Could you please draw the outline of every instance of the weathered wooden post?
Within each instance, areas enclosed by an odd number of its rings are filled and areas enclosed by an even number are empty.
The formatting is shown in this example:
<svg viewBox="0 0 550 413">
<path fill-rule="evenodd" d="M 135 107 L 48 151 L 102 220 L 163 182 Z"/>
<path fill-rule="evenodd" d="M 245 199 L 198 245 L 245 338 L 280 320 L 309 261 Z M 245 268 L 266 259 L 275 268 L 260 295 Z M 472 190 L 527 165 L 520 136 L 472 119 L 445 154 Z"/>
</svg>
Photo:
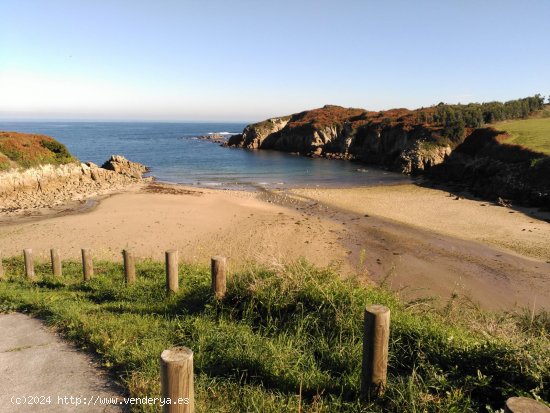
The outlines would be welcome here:
<svg viewBox="0 0 550 413">
<path fill-rule="evenodd" d="M 227 262 L 226 257 L 219 256 L 215 256 L 211 258 L 211 266 L 212 288 L 213 293 L 217 299 L 222 299 L 226 292 L 226 266 Z"/>
<path fill-rule="evenodd" d="M 135 264 L 135 260 L 133 252 L 129 250 L 125 249 L 123 252 L 124 267 L 125 275 L 125 279 L 127 284 L 133 284 L 136 280 Z"/>
<path fill-rule="evenodd" d="M 93 261 L 92 254 L 90 249 L 82 249 L 81 251 L 82 257 L 82 261 L 83 271 L 84 281 L 86 281 L 90 280 L 93 276 L 94 271 L 93 268 Z"/>
<path fill-rule="evenodd" d="M 510 397 L 506 402 L 504 409 L 504 413 L 550 413 L 550 408 L 539 402 L 533 399 L 528 398 L 524 397 Z"/>
<path fill-rule="evenodd" d="M 55 277 L 59 277 L 62 276 L 62 269 L 60 257 L 58 249 L 50 249 L 51 264 L 52 268 L 52 272 Z"/>
<path fill-rule="evenodd" d="M 185 347 L 176 347 L 162 351 L 160 359 L 161 381 L 161 397 L 164 399 L 170 399 L 173 404 L 164 404 L 163 409 L 163 413 L 195 413 L 194 398 L 193 359 L 193 352 L 189 349 Z"/>
<path fill-rule="evenodd" d="M 32 249 L 24 249 L 23 253 L 24 253 L 25 272 L 26 274 L 27 279 L 32 280 L 35 278 L 34 264 L 33 261 Z"/>
<path fill-rule="evenodd" d="M 166 270 L 166 288 L 168 294 L 177 292 L 179 288 L 178 277 L 178 250 L 169 250 L 165 252 Z"/>
<path fill-rule="evenodd" d="M 364 315 L 364 330 L 363 353 L 362 372 L 361 393 L 363 398 L 368 399 L 382 395 L 386 386 L 387 375 L 388 353 L 390 325 L 390 309 L 381 305 L 371 305 L 366 307 Z"/>
</svg>

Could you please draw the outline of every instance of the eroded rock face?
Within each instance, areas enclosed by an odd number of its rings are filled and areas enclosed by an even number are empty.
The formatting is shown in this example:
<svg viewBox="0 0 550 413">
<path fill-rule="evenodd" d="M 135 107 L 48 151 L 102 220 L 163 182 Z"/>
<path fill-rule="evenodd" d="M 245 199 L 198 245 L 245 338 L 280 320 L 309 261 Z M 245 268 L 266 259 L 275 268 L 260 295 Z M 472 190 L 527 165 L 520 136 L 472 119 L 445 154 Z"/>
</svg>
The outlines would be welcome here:
<svg viewBox="0 0 550 413">
<path fill-rule="evenodd" d="M 290 118 L 288 116 L 283 118 L 272 118 L 265 121 L 247 126 L 242 133 L 241 141 L 239 146 L 250 149 L 257 149 L 261 148 L 266 138 L 282 130 L 287 124 Z"/>
<path fill-rule="evenodd" d="M 410 146 L 402 151 L 397 161 L 398 162 L 398 166 L 402 173 L 411 174 L 415 174 L 430 170 L 431 168 L 444 162 L 446 158 L 450 155 L 452 151 L 451 147 L 447 145 L 445 146 L 436 145 L 422 140 L 418 140 L 413 142 Z"/>
<path fill-rule="evenodd" d="M 333 159 L 351 159 L 384 166 L 406 173 L 418 173 L 442 162 L 451 152 L 451 146 L 434 144 L 439 138 L 436 134 L 438 130 L 420 125 L 413 125 L 402 122 L 386 123 L 382 120 L 368 118 L 369 114 L 355 109 L 348 109 L 332 106 L 326 107 L 281 118 L 274 118 L 247 126 L 241 135 L 232 136 L 226 145 L 252 149 L 271 149 L 315 157 L 323 157 Z"/>
<path fill-rule="evenodd" d="M 105 167 L 100 167 L 93 163 L 71 163 L 57 166 L 49 164 L 23 170 L 12 170 L 0 173 L 0 213 L 13 215 L 37 208 L 43 208 L 57 206 L 73 200 L 81 200 L 93 196 L 123 189 L 131 185 L 140 183 L 144 181 L 143 174 L 147 170 L 146 166 L 126 160 L 123 156 L 113 156 L 105 163 Z"/>
</svg>

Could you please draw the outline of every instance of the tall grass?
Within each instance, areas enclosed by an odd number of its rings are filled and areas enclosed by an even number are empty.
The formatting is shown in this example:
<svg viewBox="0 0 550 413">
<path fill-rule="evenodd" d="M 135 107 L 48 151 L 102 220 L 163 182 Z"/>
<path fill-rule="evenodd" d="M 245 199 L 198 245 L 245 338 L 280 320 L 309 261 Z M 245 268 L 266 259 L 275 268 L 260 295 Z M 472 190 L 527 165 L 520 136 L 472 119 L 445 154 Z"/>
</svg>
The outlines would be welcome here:
<svg viewBox="0 0 550 413">
<path fill-rule="evenodd" d="M 58 280 L 48 276 L 49 268 L 46 264 L 37 265 L 38 280 L 32 283 L 24 279 L 21 258 L 11 258 L 5 262 L 8 278 L 0 283 L 0 309 L 31 312 L 57 327 L 70 339 L 98 354 L 103 363 L 123 385 L 132 397 L 157 396 L 159 392 L 159 354 L 167 347 L 181 345 L 189 347 L 195 352 L 196 394 L 197 412 L 465 412 L 490 411 L 501 408 L 508 397 L 520 395 L 549 400 L 550 364 L 549 319 L 547 313 L 492 314 L 483 312 L 469 303 L 452 301 L 441 309 L 424 302 L 405 303 L 384 289 L 363 286 L 357 279 L 341 279 L 333 270 L 315 268 L 303 260 L 273 269 L 253 265 L 229 277 L 227 294 L 221 302 L 211 298 L 208 267 L 180 265 L 180 293 L 166 298 L 164 268 L 161 263 L 146 261 L 138 265 L 136 285 L 124 285 L 122 265 L 109 262 L 96 262 L 96 277 L 86 283 L 82 281 L 80 265 L 74 262 L 64 262 L 64 276 Z M 368 402 L 359 402 L 363 312 L 365 305 L 372 303 L 384 304 L 392 309 L 388 389 L 382 399 Z M 136 411 L 158 411 L 160 407 L 136 406 Z"/>
</svg>

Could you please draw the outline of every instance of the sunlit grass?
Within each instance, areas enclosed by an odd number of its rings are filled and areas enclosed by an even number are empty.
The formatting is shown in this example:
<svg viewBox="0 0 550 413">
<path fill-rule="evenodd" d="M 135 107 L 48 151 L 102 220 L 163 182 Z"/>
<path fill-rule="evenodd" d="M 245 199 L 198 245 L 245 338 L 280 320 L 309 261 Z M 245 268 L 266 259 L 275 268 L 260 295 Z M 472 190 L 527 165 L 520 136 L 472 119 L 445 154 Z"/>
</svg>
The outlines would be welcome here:
<svg viewBox="0 0 550 413">
<path fill-rule="evenodd" d="M 507 121 L 494 124 L 495 129 L 506 131 L 512 136 L 508 139 L 503 142 L 505 143 L 516 144 L 521 145 L 536 151 L 550 155 L 550 112 L 548 117 L 540 117 L 522 120 Z"/>
<path fill-rule="evenodd" d="M 550 322 L 547 314 L 492 314 L 483 312 L 470 304 L 453 299 L 440 309 L 427 302 L 404 303 L 383 288 L 365 287 L 354 279 L 343 280 L 332 270 L 315 268 L 303 261 L 273 269 L 251 265 L 246 269 L 229 277 L 227 294 L 221 303 L 211 298 L 209 269 L 205 266 L 180 265 L 180 293 L 166 298 L 163 263 L 148 261 L 138 264 L 137 284 L 128 286 L 124 283 L 122 265 L 104 261 L 95 263 L 96 277 L 83 283 L 79 262 L 64 262 L 64 277 L 52 279 L 48 264 L 36 265 L 37 281 L 24 280 L 22 259 L 12 258 L 4 261 L 7 277 L 0 284 L 0 310 L 30 311 L 58 328 L 67 338 L 98 354 L 101 360 L 133 397 L 159 396 L 159 354 L 166 348 L 177 345 L 189 346 L 195 354 L 197 412 L 299 412 L 401 412 L 474 412 L 500 408 L 508 396 L 523 395 L 548 399 L 549 391 L 543 386 L 550 382 Z M 388 391 L 384 397 L 373 403 L 361 403 L 359 399 L 363 309 L 369 303 L 387 304 L 392 310 Z M 159 411 L 159 407 L 137 406 L 135 411 Z"/>
</svg>

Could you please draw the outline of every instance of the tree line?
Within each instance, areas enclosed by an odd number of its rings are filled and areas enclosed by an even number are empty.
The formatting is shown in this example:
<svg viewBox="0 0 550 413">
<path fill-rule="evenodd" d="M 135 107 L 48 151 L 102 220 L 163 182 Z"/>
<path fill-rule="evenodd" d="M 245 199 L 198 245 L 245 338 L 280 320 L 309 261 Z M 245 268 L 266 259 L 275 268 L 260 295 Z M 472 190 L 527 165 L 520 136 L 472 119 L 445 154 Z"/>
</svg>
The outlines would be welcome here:
<svg viewBox="0 0 550 413">
<path fill-rule="evenodd" d="M 532 113 L 543 108 L 545 98 L 539 94 L 533 96 L 504 102 L 495 101 L 484 103 L 456 104 L 454 105 L 442 103 L 438 104 L 435 111 L 424 110 L 420 109 L 417 114 L 417 121 L 420 123 L 428 123 L 443 126 L 442 135 L 455 141 L 461 139 L 464 134 L 465 128 L 477 128 L 490 123 L 506 120 L 527 118 Z"/>
</svg>

